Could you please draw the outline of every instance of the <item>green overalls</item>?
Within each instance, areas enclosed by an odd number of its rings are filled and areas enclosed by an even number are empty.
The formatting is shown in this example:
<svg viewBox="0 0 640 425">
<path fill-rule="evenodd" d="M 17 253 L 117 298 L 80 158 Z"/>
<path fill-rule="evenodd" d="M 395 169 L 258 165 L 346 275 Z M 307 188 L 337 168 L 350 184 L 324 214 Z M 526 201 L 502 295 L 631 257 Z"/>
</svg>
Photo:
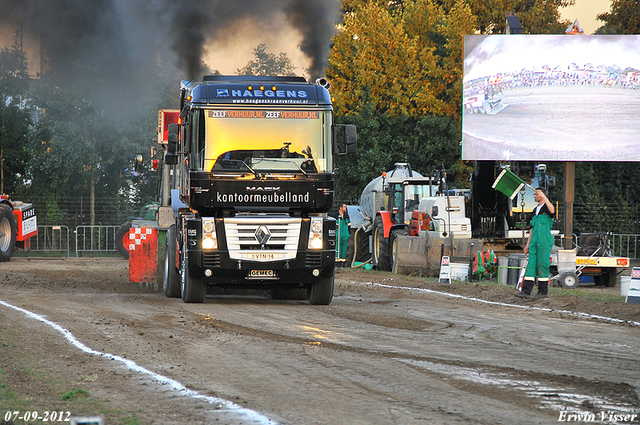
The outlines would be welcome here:
<svg viewBox="0 0 640 425">
<path fill-rule="evenodd" d="M 525 279 L 534 281 L 536 276 L 538 276 L 538 281 L 549 281 L 550 255 L 553 244 L 553 238 L 551 231 L 554 219 L 548 215 L 548 210 L 545 205 L 540 211 L 539 214 L 534 216 L 531 221 L 532 229 L 531 239 L 529 243 L 529 250 L 528 261 L 525 273 Z"/>
<path fill-rule="evenodd" d="M 343 218 L 338 213 L 338 258 L 345 259 L 347 255 L 349 235 L 349 226 L 351 223 L 349 218 Z"/>
</svg>

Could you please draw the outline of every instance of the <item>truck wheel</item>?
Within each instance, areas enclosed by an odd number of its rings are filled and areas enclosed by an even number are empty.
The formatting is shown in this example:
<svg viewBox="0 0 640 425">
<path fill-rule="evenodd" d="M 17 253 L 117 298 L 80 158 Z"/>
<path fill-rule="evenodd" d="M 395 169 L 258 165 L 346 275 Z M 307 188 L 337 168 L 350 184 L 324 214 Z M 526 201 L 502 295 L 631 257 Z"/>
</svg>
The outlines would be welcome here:
<svg viewBox="0 0 640 425">
<path fill-rule="evenodd" d="M 578 277 L 575 272 L 570 271 L 568 272 L 564 272 L 560 275 L 559 282 L 562 287 L 568 289 L 575 289 L 577 286 L 579 281 Z"/>
<path fill-rule="evenodd" d="M 206 285 L 202 283 L 202 279 L 191 276 L 188 265 L 188 254 L 185 252 L 182 259 L 181 280 L 181 294 L 182 300 L 186 303 L 203 303 L 206 297 Z"/>
<path fill-rule="evenodd" d="M 130 220 L 118 229 L 115 235 L 115 245 L 118 252 L 124 259 L 129 260 L 129 248 L 128 250 L 129 242 L 129 230 L 131 227 L 131 222 Z"/>
<path fill-rule="evenodd" d="M 164 259 L 163 289 L 166 296 L 172 298 L 176 298 L 181 296 L 181 285 L 179 272 L 175 264 L 176 262 L 176 226 L 172 225 L 166 232 L 166 239 Z"/>
<path fill-rule="evenodd" d="M 390 238 L 391 254 L 390 252 L 391 260 L 391 270 L 393 270 L 394 265 L 397 264 L 398 259 L 397 256 L 397 252 L 398 236 L 408 236 L 410 232 L 406 229 L 398 229 L 391 232 Z"/>
<path fill-rule="evenodd" d="M 379 270 L 386 271 L 391 271 L 391 259 L 389 249 L 389 238 L 384 238 L 384 230 L 381 217 L 378 216 L 374 221 L 373 236 L 373 260 Z"/>
<path fill-rule="evenodd" d="M 311 305 L 329 305 L 332 301 L 334 286 L 334 273 L 332 272 L 330 276 L 322 277 L 320 281 L 310 284 L 307 288 L 307 299 Z"/>
<path fill-rule="evenodd" d="M 16 223 L 14 214 L 9 206 L 2 204 L 0 207 L 0 262 L 6 262 L 10 260 L 15 251 L 16 239 Z"/>
</svg>

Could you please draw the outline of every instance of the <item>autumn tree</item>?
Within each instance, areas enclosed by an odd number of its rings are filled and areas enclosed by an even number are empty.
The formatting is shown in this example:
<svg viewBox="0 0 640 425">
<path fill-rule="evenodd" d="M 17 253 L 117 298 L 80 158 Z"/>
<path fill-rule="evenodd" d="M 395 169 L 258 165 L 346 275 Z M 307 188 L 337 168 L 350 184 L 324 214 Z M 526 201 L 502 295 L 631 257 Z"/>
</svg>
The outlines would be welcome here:
<svg viewBox="0 0 640 425">
<path fill-rule="evenodd" d="M 345 14 L 334 39 L 327 72 L 336 102 L 334 106 L 339 119 L 358 125 L 359 149 L 355 158 L 340 158 L 337 163 L 338 198 L 355 199 L 369 180 L 383 171 L 391 169 L 396 161 L 410 161 L 414 169 L 427 174 L 444 164 L 458 187 L 468 184 L 469 167 L 459 161 L 460 154 L 464 34 L 504 33 L 506 12 L 515 12 L 520 18 L 525 33 L 562 33 L 569 23 L 560 20 L 558 8 L 573 4 L 573 0 L 547 0 L 535 1 L 495 0 L 490 2 L 478 0 L 343 0 Z"/>
<path fill-rule="evenodd" d="M 464 3 L 456 4 L 448 15 L 441 6 L 430 0 L 420 0 L 395 6 L 380 2 L 367 2 L 347 13 L 335 37 L 327 74 L 333 86 L 332 93 L 336 98 L 335 109 L 338 115 L 358 126 L 360 148 L 355 158 L 340 159 L 337 166 L 338 198 L 355 199 L 367 182 L 381 172 L 392 168 L 395 162 L 410 162 L 415 170 L 428 174 L 445 163 L 448 167 L 456 163 L 459 156 L 460 119 L 458 115 L 461 105 L 461 83 L 463 42 L 461 34 L 472 32 L 476 21 Z"/>
</svg>

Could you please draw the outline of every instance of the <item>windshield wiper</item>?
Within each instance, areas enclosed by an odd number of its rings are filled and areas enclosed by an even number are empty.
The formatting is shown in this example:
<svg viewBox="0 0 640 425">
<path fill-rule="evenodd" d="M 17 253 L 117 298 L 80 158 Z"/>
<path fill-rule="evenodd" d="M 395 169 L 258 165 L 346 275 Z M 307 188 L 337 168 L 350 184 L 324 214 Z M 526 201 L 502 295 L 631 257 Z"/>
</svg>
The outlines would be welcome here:
<svg viewBox="0 0 640 425">
<path fill-rule="evenodd" d="M 222 170 L 227 170 L 230 168 L 225 167 L 225 164 L 230 164 L 228 163 L 237 164 L 238 168 L 244 167 L 257 177 L 258 177 L 258 175 L 254 169 L 248 165 L 245 161 L 233 159 L 222 159 L 224 160 L 220 160 L 216 161 L 216 162 L 212 171 L 215 171 L 216 168 L 215 165 L 221 164 Z"/>
</svg>

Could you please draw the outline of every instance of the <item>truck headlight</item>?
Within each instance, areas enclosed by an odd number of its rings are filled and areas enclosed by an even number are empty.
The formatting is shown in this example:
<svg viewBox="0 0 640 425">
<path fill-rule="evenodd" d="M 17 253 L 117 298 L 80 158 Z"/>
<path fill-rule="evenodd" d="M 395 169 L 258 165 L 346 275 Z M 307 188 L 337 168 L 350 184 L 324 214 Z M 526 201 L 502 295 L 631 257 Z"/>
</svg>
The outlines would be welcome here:
<svg viewBox="0 0 640 425">
<path fill-rule="evenodd" d="M 205 250 L 217 249 L 218 247 L 217 240 L 217 236 L 215 230 L 215 223 L 213 219 L 208 220 L 203 220 L 202 227 L 203 230 L 202 235 L 202 248 Z"/>
<path fill-rule="evenodd" d="M 308 248 L 311 249 L 323 249 L 323 221 L 321 217 L 312 217 L 311 220 Z"/>
</svg>

